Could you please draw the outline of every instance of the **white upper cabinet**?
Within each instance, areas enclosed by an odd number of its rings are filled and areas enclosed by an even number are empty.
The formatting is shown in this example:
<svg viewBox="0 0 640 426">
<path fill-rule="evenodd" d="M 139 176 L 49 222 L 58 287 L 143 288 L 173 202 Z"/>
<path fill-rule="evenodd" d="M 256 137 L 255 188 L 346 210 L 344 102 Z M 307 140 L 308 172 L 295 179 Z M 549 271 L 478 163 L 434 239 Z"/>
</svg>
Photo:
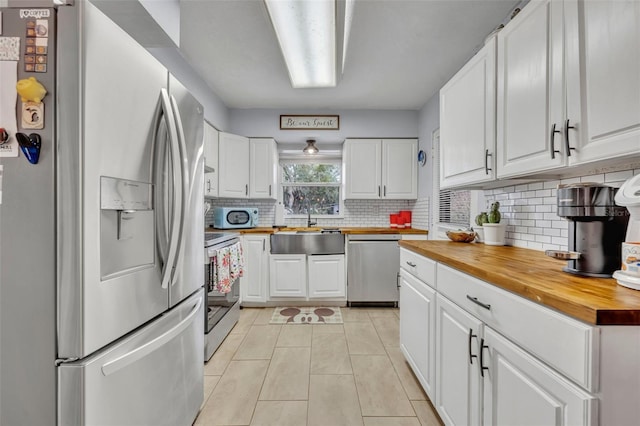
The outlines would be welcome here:
<svg viewBox="0 0 640 426">
<path fill-rule="evenodd" d="M 210 198 L 218 196 L 218 175 L 219 177 L 218 162 L 219 134 L 218 130 L 205 121 L 204 126 L 204 145 L 205 169 L 204 196 Z"/>
<path fill-rule="evenodd" d="M 205 172 L 217 172 L 218 164 L 219 131 L 211 125 L 205 121 L 204 124 L 204 146 L 205 168 Z"/>
<path fill-rule="evenodd" d="M 347 139 L 344 144 L 343 164 L 344 194 L 344 199 L 417 199 L 417 139 Z"/>
<path fill-rule="evenodd" d="M 565 120 L 563 138 L 570 148 L 569 164 L 577 164 L 640 153 L 640 3 L 636 0 L 624 1 L 579 1 L 575 7 L 566 8 L 567 18 L 567 113 L 568 127 Z"/>
<path fill-rule="evenodd" d="M 223 132 L 219 132 L 219 186 L 218 195 L 222 198 L 247 198 L 249 194 L 249 139 L 245 137 Z"/>
<path fill-rule="evenodd" d="M 496 108 L 496 38 L 494 37 L 440 90 L 440 187 L 446 188 L 486 182 L 495 180 Z"/>
<path fill-rule="evenodd" d="M 497 177 L 524 176 L 561 168 L 615 159 L 629 159 L 629 155 L 640 156 L 640 2 L 633 0 L 612 0 L 594 1 L 572 0 L 532 0 L 498 35 L 498 64 Z"/>
<path fill-rule="evenodd" d="M 250 150 L 249 161 L 249 198 L 272 199 L 277 199 L 277 169 L 278 157 L 276 143 L 273 138 L 251 138 L 249 141 Z"/>
<path fill-rule="evenodd" d="M 563 2 L 552 0 L 532 0 L 498 35 L 497 134 L 497 177 L 517 176 L 561 167 L 565 165 L 565 156 L 562 145 L 562 130 L 565 117 L 564 95 Z"/>
<path fill-rule="evenodd" d="M 382 148 L 380 140 L 370 139 L 350 139 L 345 141 L 343 151 L 343 163 L 344 171 L 343 176 L 345 189 L 344 194 L 345 199 L 373 199 L 381 197 L 381 168 Z"/>
</svg>

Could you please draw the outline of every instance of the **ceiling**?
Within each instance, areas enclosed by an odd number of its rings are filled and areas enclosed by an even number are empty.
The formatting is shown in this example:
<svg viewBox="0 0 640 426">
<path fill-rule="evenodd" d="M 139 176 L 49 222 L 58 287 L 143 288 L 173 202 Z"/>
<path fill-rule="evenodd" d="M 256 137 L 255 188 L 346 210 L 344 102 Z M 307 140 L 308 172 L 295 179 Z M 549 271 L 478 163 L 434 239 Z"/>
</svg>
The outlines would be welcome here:
<svg viewBox="0 0 640 426">
<path fill-rule="evenodd" d="M 229 108 L 346 109 L 419 110 L 473 54 L 482 44 L 486 36 L 507 17 L 520 0 L 356 0 L 350 37 L 343 74 L 335 88 L 311 89 L 292 89 L 277 40 L 262 0 L 181 0 L 180 21 L 180 50 L 194 68 Z"/>
</svg>

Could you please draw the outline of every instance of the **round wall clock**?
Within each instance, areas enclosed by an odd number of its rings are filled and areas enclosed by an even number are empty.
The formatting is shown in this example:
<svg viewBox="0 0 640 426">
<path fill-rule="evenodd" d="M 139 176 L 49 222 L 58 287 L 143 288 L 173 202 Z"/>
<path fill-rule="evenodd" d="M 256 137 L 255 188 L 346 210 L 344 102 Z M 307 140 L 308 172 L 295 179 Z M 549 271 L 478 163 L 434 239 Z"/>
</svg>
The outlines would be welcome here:
<svg viewBox="0 0 640 426">
<path fill-rule="evenodd" d="M 426 155 L 424 151 L 422 150 L 421 149 L 418 153 L 418 161 L 421 166 L 424 166 L 426 163 Z"/>
</svg>

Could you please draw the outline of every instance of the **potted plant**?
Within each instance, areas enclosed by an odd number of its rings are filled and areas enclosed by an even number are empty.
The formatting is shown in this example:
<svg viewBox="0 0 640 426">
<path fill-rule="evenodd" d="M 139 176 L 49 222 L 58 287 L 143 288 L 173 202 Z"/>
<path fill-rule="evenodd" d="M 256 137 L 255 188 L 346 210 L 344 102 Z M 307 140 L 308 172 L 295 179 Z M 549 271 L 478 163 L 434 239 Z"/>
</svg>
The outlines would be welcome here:
<svg viewBox="0 0 640 426">
<path fill-rule="evenodd" d="M 484 227 L 483 229 L 484 224 L 488 223 L 488 216 L 486 212 L 482 212 L 476 216 L 475 221 L 476 226 L 474 229 L 476 233 L 476 242 L 484 242 Z"/>
<path fill-rule="evenodd" d="M 484 242 L 488 245 L 505 245 L 506 223 L 501 223 L 501 214 L 499 210 L 500 205 L 497 201 L 491 204 L 490 210 L 487 215 L 487 223 L 483 223 L 484 237 Z"/>
</svg>

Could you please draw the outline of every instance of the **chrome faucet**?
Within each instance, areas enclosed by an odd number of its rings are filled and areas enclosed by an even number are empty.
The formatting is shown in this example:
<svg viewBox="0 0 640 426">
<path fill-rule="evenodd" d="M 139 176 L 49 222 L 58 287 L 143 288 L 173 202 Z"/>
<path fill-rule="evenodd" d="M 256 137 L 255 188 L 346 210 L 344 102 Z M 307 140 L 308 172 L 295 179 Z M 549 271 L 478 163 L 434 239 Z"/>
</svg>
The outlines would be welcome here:
<svg viewBox="0 0 640 426">
<path fill-rule="evenodd" d="M 313 222 L 311 221 L 310 206 L 308 202 L 306 204 L 308 218 L 307 223 L 307 227 L 310 227 L 317 224 L 317 221 Z"/>
</svg>

